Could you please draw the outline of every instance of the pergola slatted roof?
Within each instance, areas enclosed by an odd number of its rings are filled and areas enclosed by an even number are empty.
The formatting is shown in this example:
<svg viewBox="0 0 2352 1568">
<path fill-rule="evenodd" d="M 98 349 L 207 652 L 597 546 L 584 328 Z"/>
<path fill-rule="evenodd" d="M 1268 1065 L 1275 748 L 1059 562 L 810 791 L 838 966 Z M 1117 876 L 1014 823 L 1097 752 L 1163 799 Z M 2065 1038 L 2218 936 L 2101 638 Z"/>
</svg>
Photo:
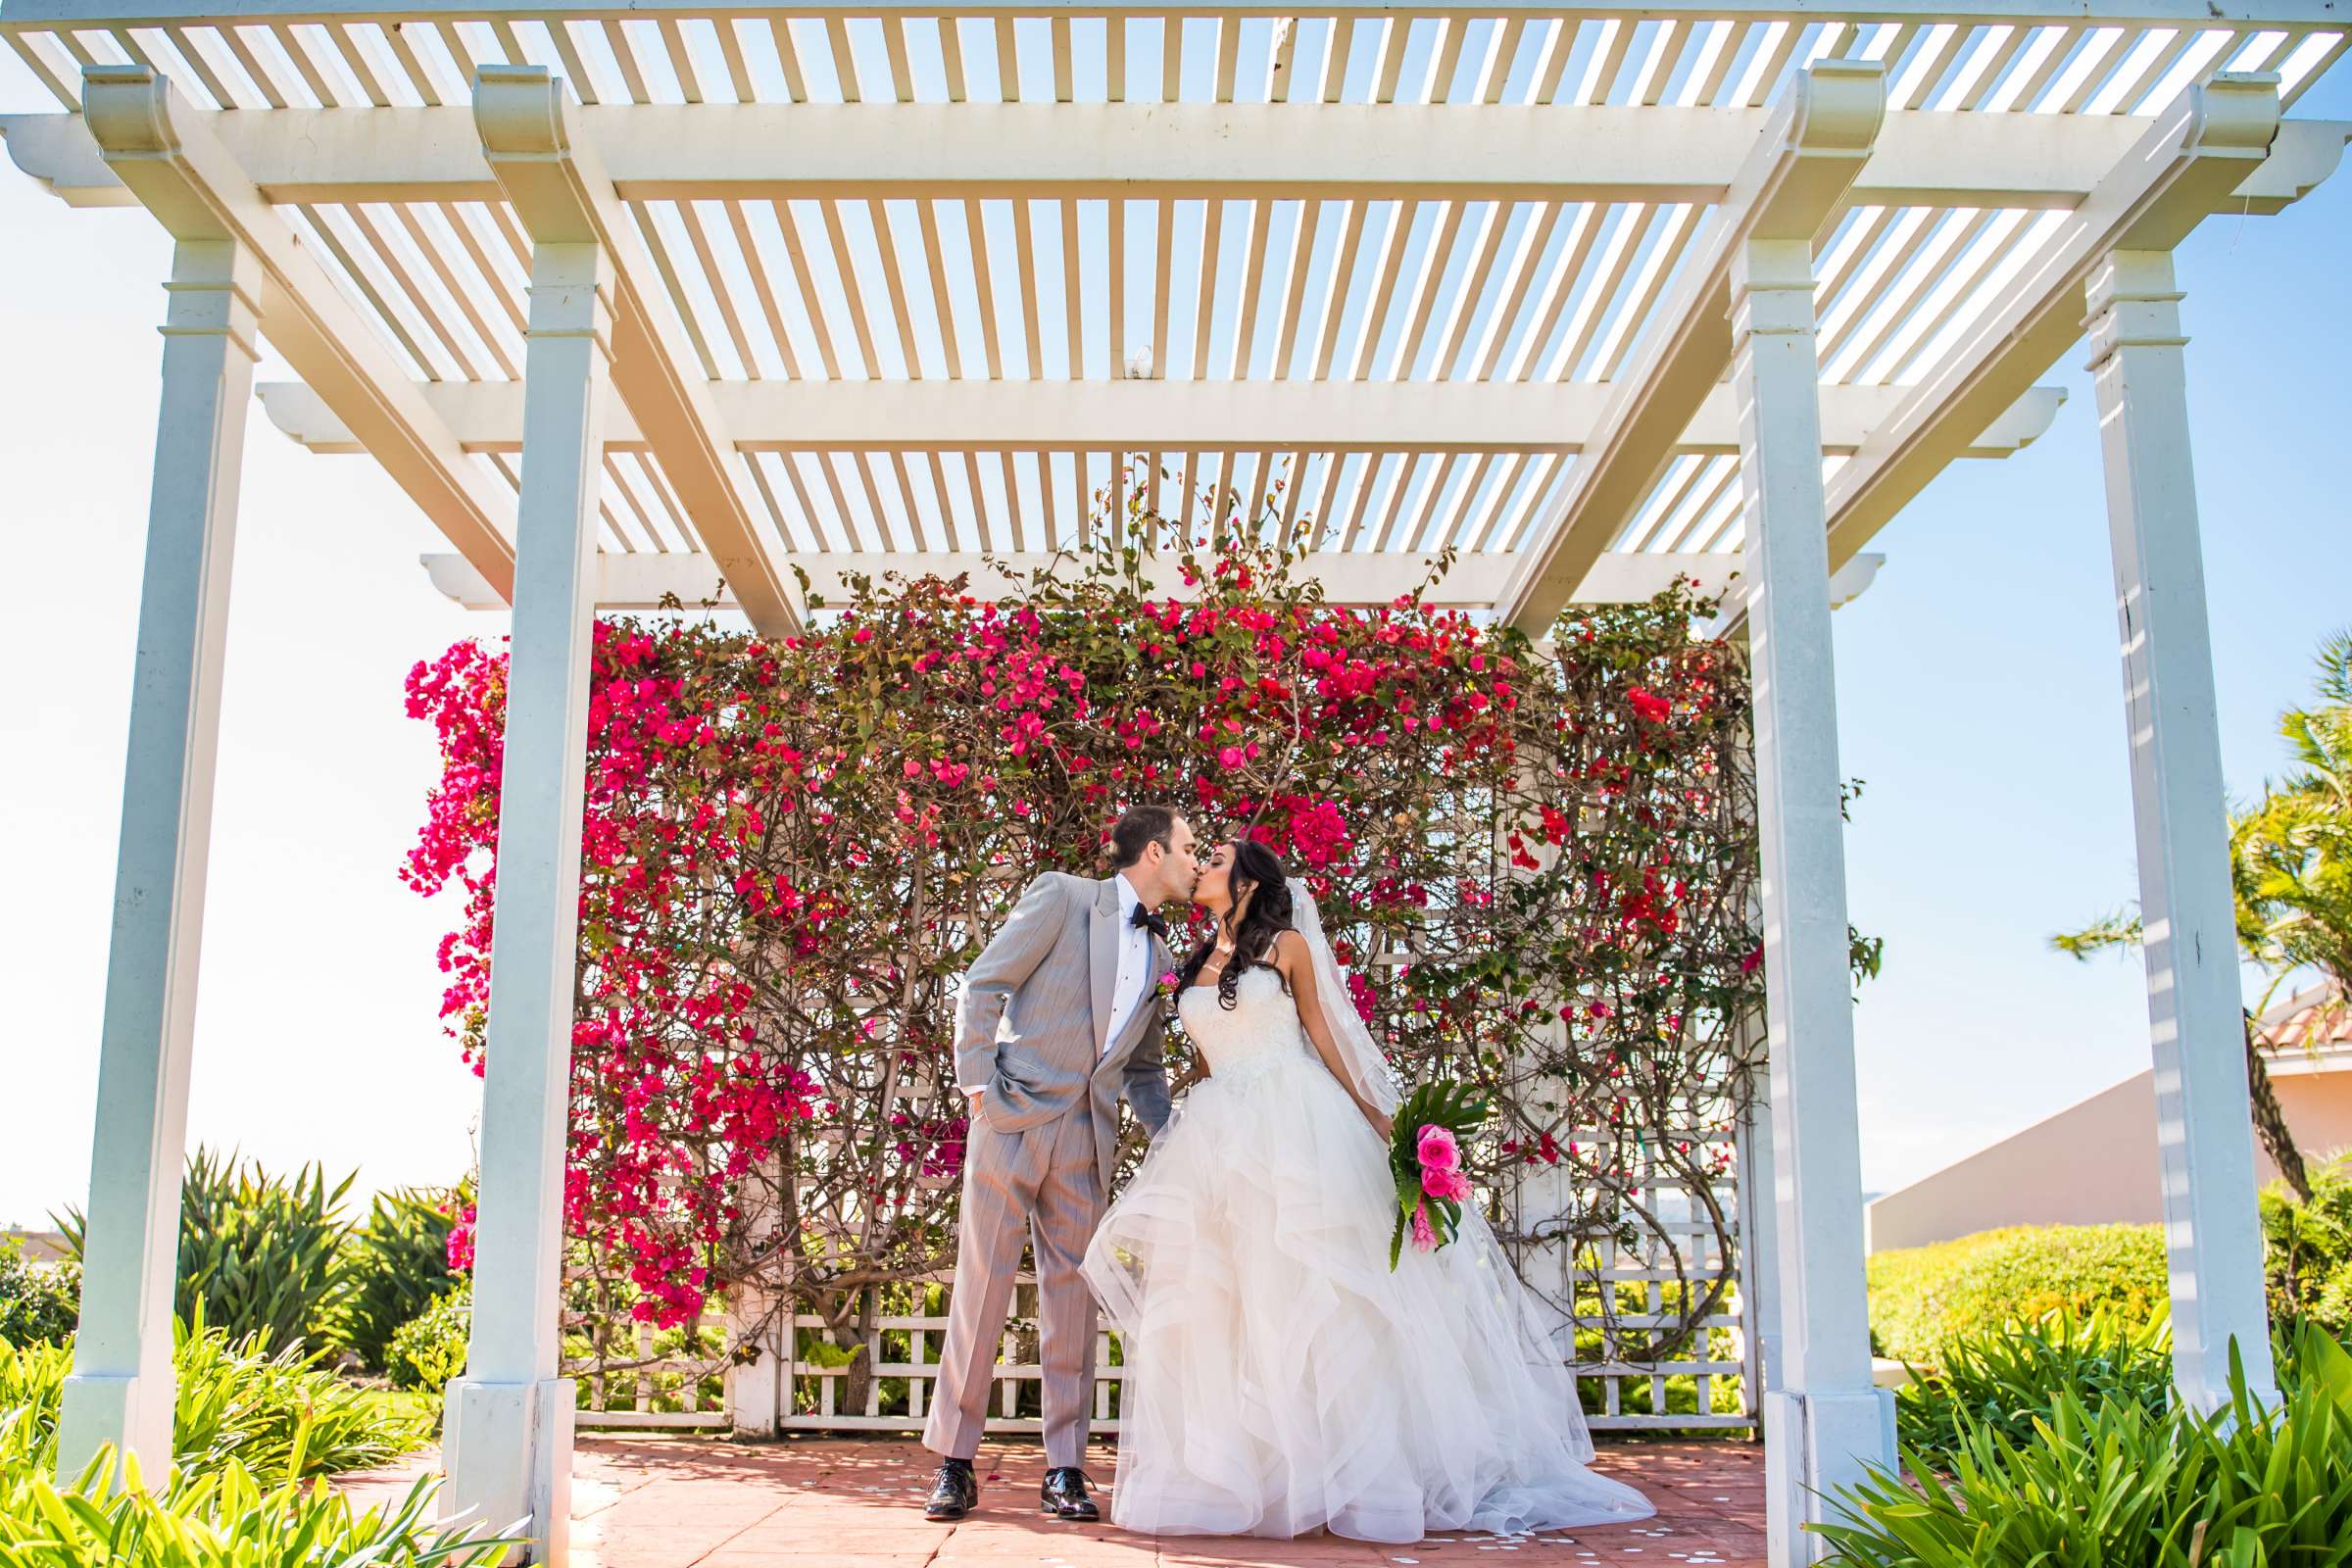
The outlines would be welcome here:
<svg viewBox="0 0 2352 1568">
<path fill-rule="evenodd" d="M 788 561 L 1052 550 L 1142 481 L 1158 511 L 1204 526 L 1214 498 L 1280 494 L 1279 517 L 1327 552 L 1511 557 L 1547 588 L 1493 570 L 1506 612 L 1531 619 L 1583 591 L 1601 557 L 1656 555 L 1658 571 L 1611 579 L 1636 593 L 1693 557 L 1738 555 L 1743 534 L 1728 388 L 1644 405 L 1673 431 L 1612 427 L 1608 393 L 1641 384 L 1690 304 L 1692 259 L 1725 253 L 1726 201 L 1794 73 L 1842 57 L 1885 67 L 1886 123 L 1823 218 L 1818 285 L 1826 475 L 1860 501 L 1832 511 L 1842 562 L 1951 456 L 2009 452 L 2044 428 L 2056 400 L 2011 372 L 1895 472 L 1868 444 L 2042 268 L 2078 211 L 2186 88 L 2224 72 L 2273 71 L 2283 107 L 2343 51 L 2348 31 L 2328 3 L 1884 6 L 1418 7 L 1367 10 L 626 5 L 247 5 L 236 24 L 175 4 L 9 0 L 0 31 L 71 109 L 88 65 L 143 64 L 171 78 L 288 238 L 421 397 L 421 417 L 395 419 L 395 474 L 450 533 L 473 582 L 498 590 L 511 540 L 531 232 L 485 155 L 470 85 L 484 69 L 535 64 L 563 79 L 636 311 L 655 343 L 605 459 L 602 549 L 663 558 L 688 598 L 710 592 L 715 556 L 763 618 L 792 616 Z M 5 126 L 14 156 L 73 202 L 133 200 L 78 120 L 21 117 Z M 2345 127 L 2294 122 L 2230 192 L 2242 210 L 2274 211 L 2333 170 Z M 386 432 L 347 416 L 350 389 L 265 387 L 273 418 L 316 448 L 382 450 Z M 1679 373 L 1717 382 L 1723 367 L 1710 342 Z"/>
<path fill-rule="evenodd" d="M 1893 1441 L 1867 1353 L 1832 609 L 1871 580 L 1871 537 L 1955 458 L 2011 453 L 2047 429 L 2061 394 L 2036 382 L 2086 331 L 2091 341 L 2133 781 L 2180 1398 L 2216 1408 L 2234 1338 L 2252 1388 L 2269 1384 L 2253 1173 L 2175 248 L 2208 216 L 2278 212 L 2335 172 L 2352 124 L 2281 118 L 2352 37 L 2336 0 L 1964 0 L 1930 8 L 1660 0 L 1645 5 L 1112 8 L 1097 4 L 722 6 L 696 0 L 243 4 L 226 16 L 171 0 L 0 0 L 0 29 L 66 112 L 0 118 L 11 159 L 70 204 L 141 204 L 175 238 L 100 1077 L 90 1280 L 58 1443 L 69 1473 L 103 1443 L 170 1452 L 169 1257 L 186 1077 L 236 487 L 257 336 L 299 379 L 259 389 L 270 419 L 316 451 L 368 452 L 452 544 L 423 564 L 450 598 L 513 612 L 483 1152 L 483 1237 L 466 1375 L 450 1388 L 454 1507 L 529 1523 L 537 1561 L 564 1563 L 572 1390 L 553 1376 L 591 612 L 730 593 L 761 633 L 789 630 L 849 573 L 961 571 L 992 596 L 1138 499 L 1190 531 L 1278 529 L 1336 603 L 1381 602 L 1423 582 L 1431 551 L 1461 553 L 1435 596 L 1542 634 L 1568 602 L 1644 598 L 1686 573 L 1749 618 L 1768 1099 L 1744 1124 L 1740 1275 L 1756 1414 L 1772 1446 L 1775 1567 L 1810 1560 L 1824 1500 Z"/>
</svg>

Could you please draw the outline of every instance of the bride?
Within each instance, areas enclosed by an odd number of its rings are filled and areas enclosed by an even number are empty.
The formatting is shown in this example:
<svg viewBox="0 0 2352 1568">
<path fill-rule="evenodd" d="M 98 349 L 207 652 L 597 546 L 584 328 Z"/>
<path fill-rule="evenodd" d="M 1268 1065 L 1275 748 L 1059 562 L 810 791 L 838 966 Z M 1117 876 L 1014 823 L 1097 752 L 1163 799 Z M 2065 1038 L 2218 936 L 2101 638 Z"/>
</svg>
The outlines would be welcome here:
<svg viewBox="0 0 2352 1568">
<path fill-rule="evenodd" d="M 1293 1537 L 1322 1529 L 1370 1542 L 1412 1543 L 1437 1530 L 1523 1531 L 1640 1519 L 1654 1511 L 1639 1492 L 1585 1468 L 1593 1451 L 1562 1355 L 1477 1207 L 1465 1204 L 1459 1239 L 1431 1254 L 1407 1248 L 1392 1273 L 1389 1246 L 1396 1208 L 1387 1146 L 1398 1095 L 1337 969 L 1311 897 L 1263 845 L 1245 839 L 1218 848 L 1193 896 L 1217 915 L 1216 931 L 1179 970 L 1178 1014 L 1211 1075 L 1192 1089 L 1092 1238 L 1083 1271 L 1122 1336 L 1126 1376 L 1112 1520 L 1138 1533 Z"/>
</svg>

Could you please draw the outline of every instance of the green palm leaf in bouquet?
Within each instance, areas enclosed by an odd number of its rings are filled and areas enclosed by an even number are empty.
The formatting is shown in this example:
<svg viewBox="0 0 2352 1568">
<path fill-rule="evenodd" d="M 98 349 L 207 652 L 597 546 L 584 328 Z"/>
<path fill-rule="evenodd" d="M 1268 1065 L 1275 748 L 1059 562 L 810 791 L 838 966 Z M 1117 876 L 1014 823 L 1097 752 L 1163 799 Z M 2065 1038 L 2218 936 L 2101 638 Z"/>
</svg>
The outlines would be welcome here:
<svg viewBox="0 0 2352 1568">
<path fill-rule="evenodd" d="M 1469 1182 L 1460 1167 L 1459 1148 L 1486 1121 L 1490 1106 L 1477 1087 L 1437 1079 L 1419 1087 L 1404 1099 L 1395 1114 L 1390 1155 L 1398 1206 L 1390 1251 L 1391 1269 L 1396 1269 L 1408 1233 L 1414 1237 L 1417 1250 L 1432 1250 L 1452 1242 L 1458 1234 L 1463 1200 L 1469 1198 Z M 1442 1154 L 1436 1165 L 1424 1160 L 1421 1145 L 1424 1129 L 1442 1129 L 1447 1136 L 1442 1147 L 1452 1152 L 1449 1164 Z"/>
</svg>

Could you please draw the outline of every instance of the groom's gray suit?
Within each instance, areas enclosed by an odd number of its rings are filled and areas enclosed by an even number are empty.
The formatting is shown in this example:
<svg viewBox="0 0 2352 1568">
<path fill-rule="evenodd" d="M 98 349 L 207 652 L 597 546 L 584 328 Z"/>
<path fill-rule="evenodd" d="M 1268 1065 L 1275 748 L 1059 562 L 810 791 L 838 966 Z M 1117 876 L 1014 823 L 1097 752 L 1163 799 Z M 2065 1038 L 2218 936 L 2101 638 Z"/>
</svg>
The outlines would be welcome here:
<svg viewBox="0 0 2352 1568">
<path fill-rule="evenodd" d="M 968 1136 L 955 1284 L 924 1445 L 939 1454 L 969 1459 L 978 1446 L 1027 1222 L 1039 1273 L 1044 1429 L 1049 1466 L 1081 1465 L 1091 1410 L 1098 1313 L 1079 1266 L 1102 1211 L 1116 1151 L 1117 1103 L 1121 1090 L 1154 1137 L 1171 1114 L 1155 980 L 1171 967 L 1164 945 L 1150 937 L 1144 990 L 1115 1041 L 1109 1038 L 1122 929 L 1119 878 L 1088 879 L 1049 872 L 1032 881 L 1011 916 L 969 970 L 959 1004 L 956 1046 L 956 1085 L 983 1090 Z"/>
</svg>

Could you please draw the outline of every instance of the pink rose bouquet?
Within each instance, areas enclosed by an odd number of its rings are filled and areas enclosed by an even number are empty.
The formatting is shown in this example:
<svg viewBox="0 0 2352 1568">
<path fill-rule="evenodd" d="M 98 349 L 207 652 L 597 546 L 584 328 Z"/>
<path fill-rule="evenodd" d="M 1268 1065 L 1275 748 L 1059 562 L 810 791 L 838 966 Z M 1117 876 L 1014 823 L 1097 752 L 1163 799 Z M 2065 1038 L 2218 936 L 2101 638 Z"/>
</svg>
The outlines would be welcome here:
<svg viewBox="0 0 2352 1568">
<path fill-rule="evenodd" d="M 1457 1237 L 1463 1204 L 1473 1199 L 1473 1187 L 1463 1167 L 1462 1141 L 1484 1121 L 1489 1107 L 1473 1088 L 1440 1081 L 1415 1090 L 1396 1111 L 1390 1165 L 1395 1179 L 1399 1212 L 1392 1236 L 1391 1268 L 1396 1268 L 1408 1235 L 1416 1251 L 1431 1252 Z"/>
</svg>

